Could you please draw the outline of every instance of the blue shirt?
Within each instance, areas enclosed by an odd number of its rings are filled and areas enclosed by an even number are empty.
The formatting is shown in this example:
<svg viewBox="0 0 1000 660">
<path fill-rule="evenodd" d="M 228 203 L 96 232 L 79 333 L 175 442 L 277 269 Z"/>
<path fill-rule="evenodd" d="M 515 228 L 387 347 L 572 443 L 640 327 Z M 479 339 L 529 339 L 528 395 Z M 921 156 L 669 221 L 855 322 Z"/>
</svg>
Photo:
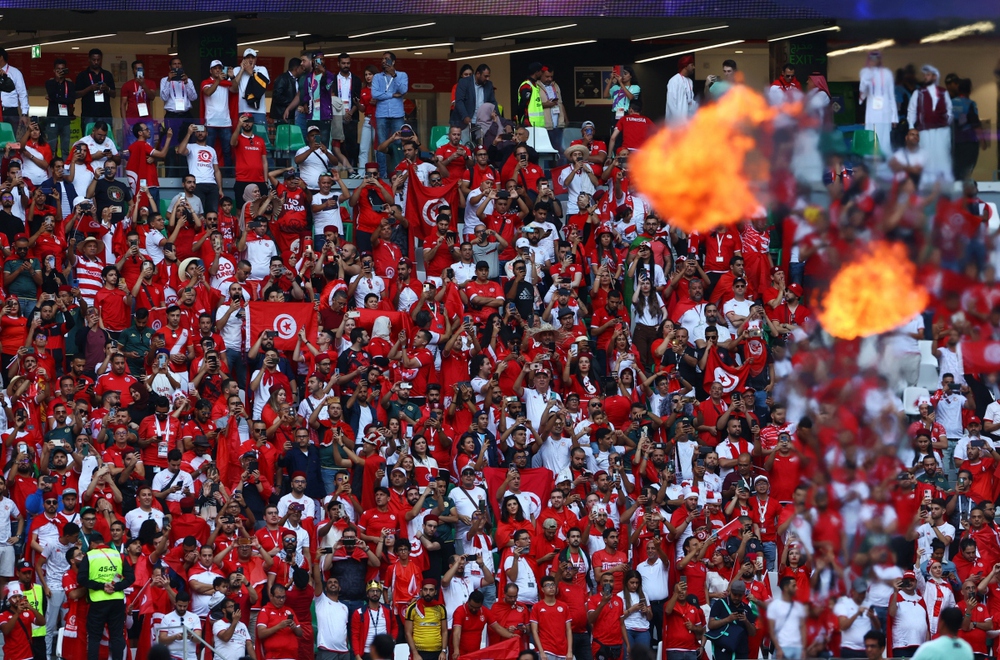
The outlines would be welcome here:
<svg viewBox="0 0 1000 660">
<path fill-rule="evenodd" d="M 400 118 L 405 116 L 403 104 L 403 97 L 393 97 L 393 94 L 398 93 L 405 96 L 408 89 L 408 76 L 404 72 L 396 71 L 395 77 L 391 77 L 384 73 L 379 73 L 374 76 L 372 82 L 372 99 L 376 104 L 376 118 Z"/>
</svg>

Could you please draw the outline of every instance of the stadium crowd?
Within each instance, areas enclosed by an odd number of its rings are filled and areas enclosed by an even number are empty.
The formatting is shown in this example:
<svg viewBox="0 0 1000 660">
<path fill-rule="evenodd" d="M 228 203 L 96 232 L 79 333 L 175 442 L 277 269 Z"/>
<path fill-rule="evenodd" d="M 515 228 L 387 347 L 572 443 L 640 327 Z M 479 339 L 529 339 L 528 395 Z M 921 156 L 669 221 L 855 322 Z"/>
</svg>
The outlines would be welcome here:
<svg viewBox="0 0 1000 660">
<path fill-rule="evenodd" d="M 649 131 L 635 74 L 626 66 L 608 83 L 616 117 L 611 150 L 588 121 L 557 175 L 539 167 L 525 127 L 559 128 L 550 69 L 532 65 L 510 122 L 497 114 L 487 66 L 469 70 L 456 87 L 455 120 L 443 147 L 426 146 L 400 115 L 407 87 L 391 53 L 360 83 L 343 54 L 333 75 L 320 54 L 291 60 L 287 79 L 269 80 L 249 48 L 233 71 L 213 62 L 211 78 L 196 87 L 177 62 L 157 90 L 140 75 L 120 87 L 130 135 L 120 149 L 108 134 L 113 82 L 96 49 L 74 84 L 57 60 L 52 116 L 80 101 L 91 131 L 60 152 L 44 126 L 24 122 L 25 144 L 6 146 L 0 190 L 4 309 L 0 315 L 5 477 L 0 479 L 0 578 L 7 607 L 0 619 L 5 659 L 99 658 L 154 654 L 161 643 L 178 660 L 193 660 L 208 643 L 222 660 L 388 660 L 397 641 L 413 660 L 515 658 L 527 650 L 542 660 L 624 660 L 660 649 L 669 660 L 696 660 L 706 649 L 718 658 L 908 657 L 918 653 L 992 654 L 1000 599 L 1000 538 L 995 521 L 1000 407 L 996 374 L 965 374 L 956 347 L 967 338 L 998 338 L 1000 318 L 981 209 L 971 183 L 957 201 L 921 193 L 922 160 L 891 156 L 892 186 L 883 185 L 865 161 L 830 151 L 822 163 L 830 204 L 815 204 L 791 167 L 793 132 L 773 133 L 773 200 L 737 226 L 686 235 L 658 216 L 629 183 L 629 154 Z M 869 239 L 887 236 L 907 240 L 920 264 L 940 264 L 968 293 L 945 287 L 929 312 L 877 340 L 878 360 L 862 356 L 861 342 L 834 341 L 819 328 L 809 306 L 836 267 Z M 255 125 L 263 122 L 266 93 L 272 121 L 304 115 L 307 142 L 289 167 L 274 168 Z M 920 341 L 933 340 L 940 363 L 938 390 L 908 419 L 901 393 L 918 382 Z M 404 198 L 452 185 L 458 204 L 438 203 L 428 224 Z M 156 174 L 160 159 L 182 172 L 184 189 L 160 209 Z M 171 94 L 155 140 L 140 96 Z M 345 129 L 367 137 L 380 157 L 341 147 Z M 930 76 L 917 107 L 933 108 L 948 94 Z M 769 93 L 792 96 L 799 82 L 783 76 Z M 224 191 L 220 169 L 233 163 L 237 188 Z M 918 154 L 919 124 L 898 148 Z M 675 113 L 692 104 L 678 80 Z M 236 128 L 228 122 L 231 90 L 237 98 Z M 275 308 L 307 312 L 283 322 Z M 817 80 L 801 94 L 829 93 Z"/>
</svg>

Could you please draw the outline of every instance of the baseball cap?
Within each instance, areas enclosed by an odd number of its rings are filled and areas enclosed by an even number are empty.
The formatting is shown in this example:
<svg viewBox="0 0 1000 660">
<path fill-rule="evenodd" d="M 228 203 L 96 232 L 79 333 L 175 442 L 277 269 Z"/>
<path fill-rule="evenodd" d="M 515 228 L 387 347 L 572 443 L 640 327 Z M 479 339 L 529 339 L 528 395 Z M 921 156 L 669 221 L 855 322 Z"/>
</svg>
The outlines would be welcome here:
<svg viewBox="0 0 1000 660">
<path fill-rule="evenodd" d="M 210 443 L 206 437 L 202 435 L 199 435 L 194 438 L 193 443 L 196 446 L 207 447 L 211 447 Z"/>
<path fill-rule="evenodd" d="M 803 296 L 803 290 L 802 286 L 796 283 L 793 283 L 787 287 L 788 292 L 789 292 L 800 298 Z"/>
<path fill-rule="evenodd" d="M 210 65 L 210 69 L 215 67 L 218 66 L 223 66 L 223 64 L 220 60 L 216 59 L 211 61 Z"/>
<path fill-rule="evenodd" d="M 867 591 L 868 587 L 868 582 L 863 578 L 859 577 L 852 580 L 851 586 L 852 590 L 859 593 Z"/>
<path fill-rule="evenodd" d="M 588 120 L 588 121 L 583 122 L 581 126 L 581 131 L 587 129 L 587 128 L 596 129 L 594 122 Z"/>
<path fill-rule="evenodd" d="M 518 249 L 522 248 L 526 248 L 530 247 L 530 241 L 526 238 L 521 238 L 517 239 L 515 245 Z"/>
<path fill-rule="evenodd" d="M 911 570 L 909 571 L 905 571 L 903 574 L 902 579 L 915 579 L 915 572 Z"/>
<path fill-rule="evenodd" d="M 556 520 L 552 518 L 548 518 L 543 522 L 542 527 L 545 529 L 558 529 L 558 524 Z"/>
<path fill-rule="evenodd" d="M 61 495 L 63 498 L 67 495 L 78 495 L 78 491 L 72 488 L 68 488 L 64 490 L 63 491 Z"/>
<path fill-rule="evenodd" d="M 258 51 L 254 49 L 250 48 L 246 48 L 243 53 L 243 57 L 252 56 L 256 57 L 258 55 Z"/>
<path fill-rule="evenodd" d="M 306 133 L 308 134 L 314 132 L 321 132 L 320 128 L 316 125 L 312 125 L 307 128 Z"/>
</svg>

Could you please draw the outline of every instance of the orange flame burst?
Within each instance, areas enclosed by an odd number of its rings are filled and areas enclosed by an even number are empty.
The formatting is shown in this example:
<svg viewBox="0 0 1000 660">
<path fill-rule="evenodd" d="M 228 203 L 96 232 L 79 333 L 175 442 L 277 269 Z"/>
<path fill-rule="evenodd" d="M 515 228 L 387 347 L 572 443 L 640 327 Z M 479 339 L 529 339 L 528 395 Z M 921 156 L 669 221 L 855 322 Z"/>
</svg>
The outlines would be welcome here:
<svg viewBox="0 0 1000 660">
<path fill-rule="evenodd" d="M 849 340 L 887 332 L 906 322 L 927 307 L 929 302 L 929 292 L 917 282 L 917 269 L 908 257 L 904 245 L 876 242 L 837 273 L 821 303 L 818 318 L 823 327 L 833 336 Z"/>
<path fill-rule="evenodd" d="M 718 103 L 702 107 L 686 126 L 665 127 L 648 140 L 630 160 L 630 173 L 638 188 L 649 200 L 659 215 L 685 232 L 708 231 L 720 226 L 732 225 L 754 214 L 760 205 L 752 189 L 765 186 L 768 178 L 767 163 L 761 158 L 747 158 L 755 153 L 757 144 L 753 131 L 774 118 L 779 110 L 770 106 L 764 98 L 746 86 L 738 85 L 727 92 Z"/>
</svg>

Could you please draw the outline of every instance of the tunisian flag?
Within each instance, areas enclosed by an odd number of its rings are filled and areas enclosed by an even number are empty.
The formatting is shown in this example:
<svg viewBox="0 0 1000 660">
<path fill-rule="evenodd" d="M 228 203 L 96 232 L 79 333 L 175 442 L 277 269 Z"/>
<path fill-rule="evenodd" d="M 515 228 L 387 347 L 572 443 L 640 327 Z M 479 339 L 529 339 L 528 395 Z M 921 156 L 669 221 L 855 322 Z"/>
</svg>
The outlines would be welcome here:
<svg viewBox="0 0 1000 660">
<path fill-rule="evenodd" d="M 548 468 L 530 468 L 519 471 L 521 479 L 521 491 L 533 493 L 539 498 L 542 510 L 548 506 L 549 497 L 554 487 L 554 476 Z M 489 499 L 495 515 L 499 520 L 499 506 L 496 496 L 508 473 L 508 468 L 493 468 L 487 467 L 482 470 L 484 478 L 488 487 L 488 492 L 495 495 Z M 462 654 L 463 658 L 467 654 Z"/>
<path fill-rule="evenodd" d="M 457 223 L 459 199 L 458 180 L 451 178 L 445 180 L 442 186 L 429 187 L 422 184 L 411 167 L 408 183 L 406 216 L 410 219 L 410 228 L 411 236 L 422 241 L 428 236 L 434 236 L 438 209 L 443 206 L 448 206 L 451 210 L 451 230 L 456 231 Z"/>
<path fill-rule="evenodd" d="M 377 318 L 384 317 L 389 319 L 391 326 L 390 337 L 394 342 L 400 330 L 406 330 L 408 337 L 412 337 L 417 329 L 410 316 L 401 312 L 363 309 L 352 310 L 360 314 L 355 320 L 356 327 L 363 328 L 371 331 Z"/>
<path fill-rule="evenodd" d="M 709 350 L 704 371 L 704 386 L 706 390 L 716 381 L 721 384 L 725 395 L 742 389 L 751 369 L 751 362 L 746 362 L 738 367 L 732 367 L 722 362 L 718 355 L 717 350 Z"/>
<path fill-rule="evenodd" d="M 994 341 L 964 341 L 959 343 L 957 348 L 959 360 L 963 365 L 963 374 L 977 374 L 996 371 L 1000 370 L 1000 342 Z"/>
<path fill-rule="evenodd" d="M 521 640 L 516 636 L 491 645 L 490 645 L 475 651 L 461 654 L 462 658 L 466 660 L 516 660 L 520 653 Z"/>
<path fill-rule="evenodd" d="M 304 328 L 308 338 L 312 339 L 316 337 L 318 323 L 317 314 L 312 303 L 284 303 L 250 302 L 247 316 L 246 349 L 250 348 L 263 331 L 267 330 L 275 332 L 274 345 L 278 351 L 289 351 L 294 350 L 300 328 Z"/>
</svg>

